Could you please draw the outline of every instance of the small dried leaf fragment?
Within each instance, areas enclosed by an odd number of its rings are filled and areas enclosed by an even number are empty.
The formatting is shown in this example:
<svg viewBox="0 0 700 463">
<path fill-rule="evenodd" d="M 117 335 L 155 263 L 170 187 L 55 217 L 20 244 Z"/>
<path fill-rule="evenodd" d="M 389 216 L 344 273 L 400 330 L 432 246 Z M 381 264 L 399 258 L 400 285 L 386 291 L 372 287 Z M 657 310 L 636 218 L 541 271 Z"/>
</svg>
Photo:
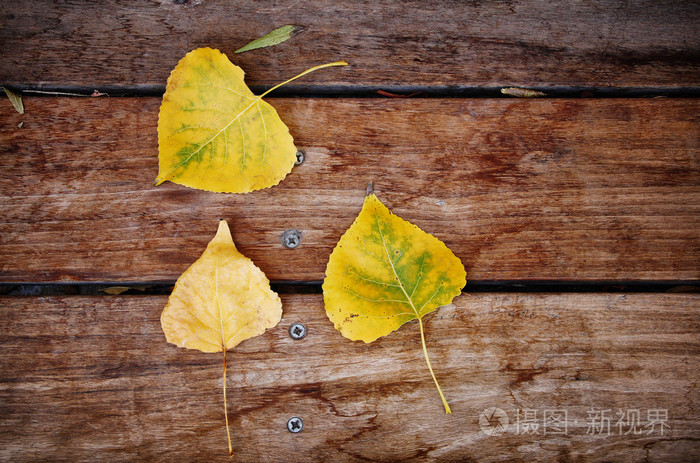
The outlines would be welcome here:
<svg viewBox="0 0 700 463">
<path fill-rule="evenodd" d="M 543 97 L 547 95 L 543 92 L 529 89 L 514 87 L 507 87 L 501 89 L 501 93 L 505 95 L 523 98 L 528 98 Z"/>
<path fill-rule="evenodd" d="M 130 289 L 129 287 L 121 286 L 113 286 L 111 287 L 107 287 L 102 289 L 101 291 L 109 295 L 118 295 L 123 293 L 129 290 Z"/>
<path fill-rule="evenodd" d="M 17 112 L 22 115 L 25 112 L 23 102 L 21 95 L 14 92 L 5 87 L 3 87 L 5 93 L 8 97 L 11 103 Z"/>
<path fill-rule="evenodd" d="M 272 88 L 259 96 L 254 95 L 245 83 L 243 70 L 231 63 L 222 52 L 209 48 L 199 48 L 187 54 L 177 65 L 170 75 L 160 109 L 158 123 L 159 169 L 156 185 L 169 181 L 190 187 L 209 191 L 229 193 L 245 193 L 274 186 L 284 179 L 294 166 L 297 150 L 287 127 L 282 121 L 274 108 L 262 99 L 268 93 L 293 80 L 320 68 L 348 64 L 343 62 L 330 63 L 314 67 Z"/>
<path fill-rule="evenodd" d="M 218 231 L 200 258 L 191 265 L 178 279 L 166 306 L 161 315 L 161 324 L 167 341 L 178 346 L 209 353 L 220 352 L 224 353 L 223 391 L 229 452 L 233 454 L 229 430 L 226 395 L 226 351 L 234 347 L 244 340 L 260 335 L 266 330 L 277 325 L 281 319 L 282 307 L 279 296 L 271 290 L 269 281 L 262 271 L 248 258 L 242 255 L 235 247 L 226 221 L 221 220 Z"/>
<path fill-rule="evenodd" d="M 276 29 L 238 49 L 233 53 L 241 53 L 252 50 L 276 45 L 286 41 L 305 30 L 304 26 L 286 25 Z"/>
<path fill-rule="evenodd" d="M 99 290 L 109 295 L 117 295 L 121 294 L 130 290 L 134 290 L 144 292 L 152 286 L 146 285 L 136 285 L 132 286 L 117 286 L 107 287 Z"/>
<path fill-rule="evenodd" d="M 392 213 L 379 200 L 373 192 L 366 196 L 362 210 L 352 225 L 341 238 L 331 255 L 327 266 L 323 289 L 326 313 L 338 331 L 350 340 L 360 340 L 369 343 L 392 332 L 408 321 L 418 319 L 420 328 L 422 345 L 427 364 L 443 401 L 446 412 L 450 414 L 450 409 L 434 376 L 425 345 L 422 317 L 439 307 L 451 303 L 452 299 L 459 294 L 466 283 L 466 272 L 460 260 L 438 239 Z"/>
</svg>

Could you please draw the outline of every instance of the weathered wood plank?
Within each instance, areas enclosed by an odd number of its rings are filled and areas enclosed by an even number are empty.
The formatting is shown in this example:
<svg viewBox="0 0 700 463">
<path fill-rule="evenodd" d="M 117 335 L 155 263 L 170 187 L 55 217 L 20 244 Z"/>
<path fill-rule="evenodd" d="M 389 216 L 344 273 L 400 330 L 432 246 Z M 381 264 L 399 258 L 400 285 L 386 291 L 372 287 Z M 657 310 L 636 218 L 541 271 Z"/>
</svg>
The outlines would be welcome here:
<svg viewBox="0 0 700 463">
<path fill-rule="evenodd" d="M 233 59 L 247 71 L 251 84 L 270 86 L 316 63 L 346 59 L 353 67 L 318 73 L 297 84 L 297 88 L 340 87 L 394 88 L 398 87 L 533 86 L 664 87 L 671 88 L 697 86 L 700 81 L 700 36 L 696 33 L 700 18 L 700 7 L 695 1 L 639 1 L 630 3 L 608 0 L 558 2 L 554 9 L 549 1 L 449 2 L 435 0 L 418 2 L 376 1 L 368 3 L 310 0 L 302 4 L 292 1 L 258 2 L 218 0 L 204 2 L 187 0 L 87 2 L 23 1 L 3 2 L 0 6 L 0 41 L 3 45 L 0 83 L 8 84 L 88 87 L 164 85 L 170 71 L 185 53 L 201 45 L 219 48 L 231 57 L 237 48 L 282 24 L 305 25 L 308 31 L 279 47 L 238 55 Z"/>
<path fill-rule="evenodd" d="M 228 398 L 237 461 L 688 461 L 700 459 L 699 397 L 697 390 L 700 367 L 700 295 L 480 294 L 464 295 L 427 318 L 426 331 L 431 360 L 454 413 L 446 416 L 422 358 L 418 329 L 414 322 L 370 345 L 348 341 L 335 331 L 324 313 L 321 295 L 284 295 L 284 322 L 260 337 L 245 342 L 229 353 Z M 106 297 L 0 298 L 0 461 L 135 461 L 162 460 L 172 456 L 181 461 L 227 461 L 221 391 L 221 356 L 189 351 L 165 343 L 158 319 L 167 297 Z M 483 410 L 499 407 L 509 416 L 509 426 L 501 435 L 487 435 L 478 424 Z M 543 421 L 545 410 L 566 410 L 567 428 L 557 435 L 553 420 Z M 289 324 L 299 321 L 305 323 L 310 334 L 299 342 L 286 335 Z M 295 435 L 285 431 L 286 421 L 294 415 L 304 419 L 304 431 Z M 525 433 L 525 414 L 536 412 L 537 434 Z M 611 419 L 609 437 L 605 420 L 602 434 L 594 427 L 596 411 Z M 639 410 L 638 434 L 628 432 L 627 415 L 635 416 Z M 657 414 L 665 426 L 650 425 Z M 626 418 L 618 424 L 620 409 Z"/>
<path fill-rule="evenodd" d="M 679 280 L 700 278 L 700 162 L 699 100 L 407 100 L 272 99 L 308 159 L 276 187 L 246 195 L 225 195 L 199 191 L 168 183 L 155 189 L 152 185 L 157 172 L 156 123 L 159 99 L 27 99 L 24 117 L 7 110 L 0 115 L 0 257 L 0 282 L 173 281 L 198 257 L 215 232 L 219 218 L 228 219 L 239 248 L 262 268 L 272 280 L 321 280 L 332 248 L 360 210 L 367 182 L 374 180 L 379 197 L 396 213 L 442 239 L 465 262 L 470 280 Z M 290 227 L 303 231 L 302 245 L 294 250 L 283 249 L 279 236 Z"/>
<path fill-rule="evenodd" d="M 157 167 L 156 123 L 159 99 L 63 99 L 26 99 L 27 113 L 22 117 L 8 110 L 0 113 L 0 282 L 136 281 L 173 281 L 198 257 L 215 232 L 219 218 L 228 219 L 238 246 L 275 281 L 321 280 L 332 248 L 360 211 L 367 182 L 373 181 L 380 198 L 396 213 L 442 239 L 464 261 L 470 280 L 687 280 L 700 278 L 700 162 L 700 100 L 443 100 L 272 99 L 308 159 L 276 187 L 244 195 L 224 195 L 194 190 L 169 183 L 153 188 Z M 283 231 L 292 227 L 303 231 L 302 245 L 292 251 L 283 248 L 279 239 Z"/>
</svg>

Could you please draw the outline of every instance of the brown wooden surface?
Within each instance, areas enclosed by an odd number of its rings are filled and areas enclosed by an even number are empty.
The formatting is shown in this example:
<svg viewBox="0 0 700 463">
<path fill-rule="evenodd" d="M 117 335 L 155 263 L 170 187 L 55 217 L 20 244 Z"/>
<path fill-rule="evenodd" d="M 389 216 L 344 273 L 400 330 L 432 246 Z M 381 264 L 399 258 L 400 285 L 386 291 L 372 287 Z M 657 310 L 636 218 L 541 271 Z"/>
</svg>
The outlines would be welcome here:
<svg viewBox="0 0 700 463">
<path fill-rule="evenodd" d="M 112 98 L 25 98 L 26 115 L 20 116 L 0 97 L 0 283 L 18 283 L 20 294 L 97 291 L 93 285 L 59 285 L 74 282 L 135 283 L 172 282 L 201 254 L 221 218 L 228 220 L 238 247 L 287 292 L 300 288 L 283 282 L 321 281 L 331 250 L 359 212 L 368 181 L 391 210 L 443 240 L 466 265 L 469 281 L 520 282 L 528 292 L 552 279 L 558 284 L 616 281 L 654 289 L 653 281 L 697 287 L 700 271 L 700 99 L 564 99 L 560 96 L 698 95 L 700 84 L 700 3 L 692 1 L 496 1 L 338 1 L 118 0 L 110 2 L 0 1 L 0 86 L 74 92 L 107 91 Z M 370 345 L 345 340 L 325 317 L 321 295 L 283 294 L 284 318 L 279 326 L 229 352 L 228 394 L 235 458 L 227 457 L 221 389 L 222 356 L 192 352 L 166 343 L 158 321 L 167 296 L 0 297 L 0 462 L 80 461 L 416 461 L 700 461 L 700 294 L 551 293 L 465 293 L 426 318 L 426 335 L 433 366 L 455 414 L 445 415 L 422 356 L 415 322 Z M 172 68 L 189 50 L 203 46 L 219 48 L 246 71 L 246 81 L 259 91 L 318 63 L 345 59 L 351 66 L 318 71 L 281 90 L 298 98 L 270 98 L 307 158 L 277 187 L 244 195 L 213 194 L 168 183 L 156 188 L 158 98 L 114 98 L 118 95 L 159 95 Z M 234 56 L 233 50 L 283 24 L 303 25 L 307 31 L 276 47 Z M 489 437 L 479 426 L 479 417 L 492 406 L 505 410 L 510 422 L 504 434 Z M 541 88 L 552 98 L 533 100 L 469 98 L 495 95 L 505 86 Z M 543 431 L 546 410 L 567 411 L 567 434 Z M 371 99 L 377 89 L 454 99 Z M 281 232 L 292 227 L 303 231 L 302 246 L 288 251 L 280 243 Z M 591 417 L 606 410 L 611 432 L 591 433 Z M 286 331 L 295 320 L 307 324 L 309 336 L 293 342 Z M 630 433 L 618 413 L 638 412 L 640 433 Z M 537 434 L 526 434 L 516 417 L 535 412 Z M 304 418 L 304 432 L 294 435 L 284 427 L 292 415 Z M 668 413 L 663 434 L 648 422 L 654 413 Z M 315 94 L 356 98 L 316 99 Z"/>
<path fill-rule="evenodd" d="M 464 294 L 425 319 L 427 342 L 434 368 L 454 413 L 446 416 L 423 360 L 417 324 L 409 323 L 391 335 L 368 345 L 343 339 L 324 315 L 321 295 L 283 295 L 284 321 L 260 337 L 244 342 L 228 354 L 229 409 L 237 461 L 691 461 L 700 458 L 699 398 L 700 295 Z M 0 298 L 0 372 L 0 461 L 228 461 L 221 395 L 222 356 L 181 349 L 166 343 L 158 319 L 167 297 L 100 297 Z M 500 436 L 485 435 L 478 424 L 481 411 L 490 407 L 500 407 L 509 415 L 510 427 Z M 541 416 L 545 409 L 567 409 L 567 434 L 544 434 Z M 619 410 L 640 410 L 643 434 L 623 434 L 614 423 Z M 538 410 L 539 435 L 529 435 L 515 428 L 516 410 L 528 410 Z M 611 436 L 589 433 L 589 411 L 611 410 Z M 648 410 L 666 410 L 668 415 L 663 435 L 647 426 Z M 294 342 L 286 333 L 292 322 L 304 322 L 310 332 L 304 340 Z M 286 420 L 293 416 L 303 417 L 305 430 L 295 436 L 285 430 Z"/>
<path fill-rule="evenodd" d="M 374 181 L 377 194 L 394 212 L 443 240 L 465 263 L 469 280 L 691 280 L 700 278 L 700 138 L 698 101 L 673 99 L 537 100 L 444 99 L 436 100 L 271 99 L 308 159 L 275 188 L 244 195 L 224 195 L 190 189 L 170 183 L 152 187 L 157 171 L 156 124 L 160 98 L 116 99 L 27 98 L 24 117 L 7 108 L 0 112 L 0 193 L 0 282 L 173 281 L 198 257 L 215 232 L 219 218 L 228 219 L 237 245 L 274 281 L 322 280 L 330 252 L 360 210 L 367 182 Z M 280 243 L 281 232 L 292 227 L 303 231 L 301 247 L 287 251 Z"/>
<path fill-rule="evenodd" d="M 163 87 L 170 71 L 184 54 L 200 45 L 220 48 L 246 70 L 250 84 L 273 85 L 316 63 L 345 59 L 353 65 L 346 69 L 327 70 L 307 77 L 297 88 L 338 87 L 392 88 L 403 87 L 544 86 L 652 87 L 671 88 L 695 86 L 700 82 L 700 7 L 696 1 L 562 1 L 553 7 L 550 1 L 374 1 L 370 2 L 280 1 L 273 2 L 173 0 L 90 2 L 65 2 L 26 0 L 0 3 L 0 38 L 2 58 L 0 84 L 97 88 L 106 86 Z M 285 23 L 307 26 L 307 31 L 279 47 L 233 56 L 233 50 Z"/>
</svg>

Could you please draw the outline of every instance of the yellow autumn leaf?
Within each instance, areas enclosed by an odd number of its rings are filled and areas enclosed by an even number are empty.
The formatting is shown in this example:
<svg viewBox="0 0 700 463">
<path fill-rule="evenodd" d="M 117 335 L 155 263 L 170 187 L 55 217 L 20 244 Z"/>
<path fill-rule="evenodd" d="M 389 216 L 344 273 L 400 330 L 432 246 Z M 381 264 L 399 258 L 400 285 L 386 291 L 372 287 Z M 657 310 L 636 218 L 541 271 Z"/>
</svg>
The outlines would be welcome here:
<svg viewBox="0 0 700 463">
<path fill-rule="evenodd" d="M 217 192 L 242 193 L 275 186 L 290 172 L 296 160 L 296 148 L 288 129 L 272 106 L 261 99 L 268 93 L 293 80 L 321 68 L 348 64 L 344 62 L 336 62 L 314 67 L 272 88 L 259 96 L 254 95 L 244 82 L 244 72 L 217 49 L 199 48 L 188 53 L 177 65 L 169 77 L 160 110 L 158 123 L 159 169 L 156 186 L 167 180 L 189 187 Z"/>
<path fill-rule="evenodd" d="M 441 241 L 412 224 L 395 215 L 381 203 L 374 193 L 370 193 L 365 199 L 362 210 L 352 225 L 341 238 L 331 255 L 327 266 L 323 289 L 326 313 L 338 331 L 351 340 L 360 340 L 369 343 L 392 332 L 408 321 L 418 319 L 424 356 L 447 413 L 451 411 L 434 374 L 426 348 L 422 317 L 439 307 L 448 304 L 459 294 L 466 283 L 466 272 L 460 260 Z"/>
<path fill-rule="evenodd" d="M 263 272 L 248 258 L 238 252 L 234 244 L 226 221 L 221 220 L 218 231 L 200 258 L 189 267 L 178 279 L 161 316 L 161 324 L 167 341 L 178 346 L 210 353 L 223 351 L 224 361 L 223 383 L 226 424 L 229 450 L 232 454 L 226 402 L 226 351 L 234 347 L 244 340 L 260 335 L 266 330 L 277 325 L 281 319 L 282 305 L 278 295 L 271 290 L 269 281 Z"/>
</svg>

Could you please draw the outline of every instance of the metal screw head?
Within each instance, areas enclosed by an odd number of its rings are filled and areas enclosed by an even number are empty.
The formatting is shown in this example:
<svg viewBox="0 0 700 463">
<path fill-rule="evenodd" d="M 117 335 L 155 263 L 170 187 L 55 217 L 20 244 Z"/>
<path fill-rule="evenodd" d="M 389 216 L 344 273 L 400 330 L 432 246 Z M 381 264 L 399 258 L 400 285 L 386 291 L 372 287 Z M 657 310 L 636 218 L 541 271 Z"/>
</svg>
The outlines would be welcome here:
<svg viewBox="0 0 700 463">
<path fill-rule="evenodd" d="M 299 417 L 293 417 L 289 419 L 287 423 L 287 427 L 288 431 L 294 433 L 298 433 L 302 431 L 303 427 L 303 422 L 301 418 Z"/>
<path fill-rule="evenodd" d="M 296 153 L 296 158 L 295 165 L 299 165 L 303 163 L 305 159 L 305 155 L 302 151 L 298 150 Z"/>
<path fill-rule="evenodd" d="M 295 229 L 290 229 L 282 233 L 281 240 L 282 244 L 287 248 L 292 249 L 297 247 L 301 244 L 302 235 L 300 231 Z"/>
<path fill-rule="evenodd" d="M 291 338 L 297 340 L 303 339 L 307 333 L 306 326 L 301 323 L 294 323 L 289 327 L 288 331 Z"/>
</svg>

